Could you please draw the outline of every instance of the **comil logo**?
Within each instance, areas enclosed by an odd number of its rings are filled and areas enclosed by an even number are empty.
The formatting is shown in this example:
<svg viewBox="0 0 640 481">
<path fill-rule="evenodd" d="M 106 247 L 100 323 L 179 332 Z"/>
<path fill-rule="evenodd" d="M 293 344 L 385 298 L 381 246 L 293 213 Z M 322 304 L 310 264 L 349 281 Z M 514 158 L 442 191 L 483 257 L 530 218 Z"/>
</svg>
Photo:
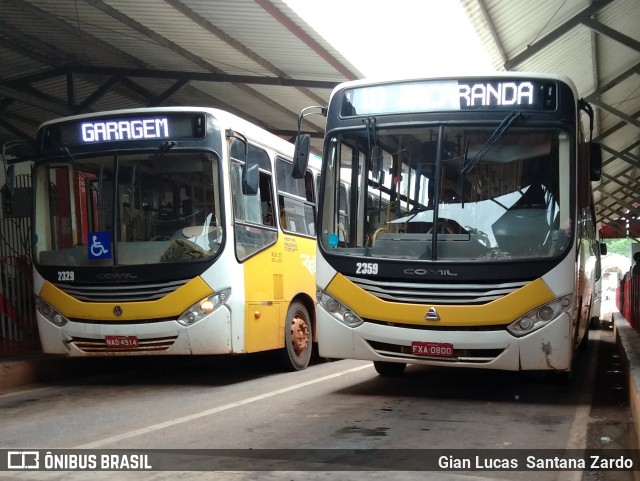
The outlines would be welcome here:
<svg viewBox="0 0 640 481">
<path fill-rule="evenodd" d="M 432 306 L 428 311 L 425 317 L 425 320 L 436 320 L 434 321 L 440 320 L 440 317 L 436 309 Z"/>
<path fill-rule="evenodd" d="M 7 468 L 10 469 L 22 470 L 39 469 L 39 451 L 7 451 Z"/>
<path fill-rule="evenodd" d="M 456 277 L 459 275 L 457 273 L 448 269 L 434 269 L 412 268 L 404 269 L 404 273 L 408 275 L 426 276 L 428 275 L 433 276 Z"/>
</svg>

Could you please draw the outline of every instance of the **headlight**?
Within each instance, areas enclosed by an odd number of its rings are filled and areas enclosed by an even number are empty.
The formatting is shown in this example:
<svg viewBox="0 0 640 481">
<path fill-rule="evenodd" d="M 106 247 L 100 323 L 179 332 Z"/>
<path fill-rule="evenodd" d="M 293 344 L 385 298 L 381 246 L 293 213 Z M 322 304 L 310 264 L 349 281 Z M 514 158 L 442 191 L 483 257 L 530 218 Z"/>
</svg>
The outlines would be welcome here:
<svg viewBox="0 0 640 481">
<path fill-rule="evenodd" d="M 517 337 L 522 337 L 544 326 L 555 319 L 561 314 L 569 310 L 571 305 L 572 296 L 568 295 L 556 299 L 533 310 L 510 324 L 507 328 L 510 333 Z"/>
<path fill-rule="evenodd" d="M 354 328 L 359 326 L 365 322 L 360 317 L 339 301 L 322 290 L 317 290 L 317 303 L 324 308 L 324 310 L 330 314 L 335 318 L 347 326 Z"/>
<path fill-rule="evenodd" d="M 190 326 L 215 311 L 219 307 L 226 304 L 231 294 L 231 288 L 225 288 L 199 301 L 183 312 L 177 320 L 177 322 L 184 326 Z"/>
<path fill-rule="evenodd" d="M 40 298 L 36 296 L 35 304 L 38 311 L 43 317 L 56 326 L 61 327 L 65 325 L 69 320 L 49 304 Z"/>
</svg>

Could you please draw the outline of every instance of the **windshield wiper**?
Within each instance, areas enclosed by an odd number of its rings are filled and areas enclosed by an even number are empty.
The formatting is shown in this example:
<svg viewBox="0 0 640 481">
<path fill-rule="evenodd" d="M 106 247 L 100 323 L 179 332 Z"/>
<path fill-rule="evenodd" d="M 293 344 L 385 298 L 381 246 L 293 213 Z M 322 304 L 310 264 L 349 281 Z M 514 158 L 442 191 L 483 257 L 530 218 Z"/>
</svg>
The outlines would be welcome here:
<svg viewBox="0 0 640 481">
<path fill-rule="evenodd" d="M 129 215 L 132 219 L 134 212 L 135 199 L 136 189 L 136 185 L 135 181 L 137 165 L 134 165 L 132 169 L 130 184 L 129 189 Z"/>
<path fill-rule="evenodd" d="M 166 141 L 160 146 L 155 154 L 154 153 L 153 160 L 158 159 L 162 157 L 166 153 L 178 144 L 174 141 Z"/>
<path fill-rule="evenodd" d="M 374 180 L 377 182 L 379 191 L 378 208 L 377 216 L 380 221 L 380 217 L 382 204 L 382 189 L 383 175 L 382 171 L 383 153 L 381 149 L 377 144 L 376 121 L 376 117 L 367 117 L 366 122 L 366 129 L 369 157 L 371 165 L 371 169 L 374 174 Z M 364 200 L 365 204 L 364 206 L 365 212 L 368 212 L 368 196 L 366 196 Z"/>
<path fill-rule="evenodd" d="M 460 174 L 463 176 L 469 173 L 482 159 L 493 146 L 506 132 L 510 127 L 522 114 L 514 111 L 507 115 L 507 116 L 495 130 L 469 163 L 466 162 L 466 155 L 463 163 L 463 167 Z"/>
<path fill-rule="evenodd" d="M 101 184 L 97 188 L 93 182 L 82 169 L 66 145 L 64 145 L 59 149 L 64 155 L 66 159 L 70 162 L 75 170 L 78 174 L 81 179 L 85 181 L 85 185 L 91 190 L 95 192 L 100 195 L 101 188 Z"/>
</svg>

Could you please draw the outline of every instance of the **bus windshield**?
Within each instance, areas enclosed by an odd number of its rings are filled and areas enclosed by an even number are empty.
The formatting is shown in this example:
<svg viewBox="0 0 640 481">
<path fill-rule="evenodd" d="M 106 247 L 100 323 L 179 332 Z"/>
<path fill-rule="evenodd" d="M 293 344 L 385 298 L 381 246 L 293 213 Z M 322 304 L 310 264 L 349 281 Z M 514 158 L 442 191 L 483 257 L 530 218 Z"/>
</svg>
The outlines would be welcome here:
<svg viewBox="0 0 640 481">
<path fill-rule="evenodd" d="M 128 152 L 74 156 L 67 152 L 66 158 L 36 163 L 34 170 L 36 201 L 34 229 L 36 264 L 74 267 L 91 266 L 106 267 L 121 265 L 138 265 L 205 260 L 213 258 L 221 248 L 222 234 L 220 227 L 220 194 L 217 181 L 218 161 L 216 156 L 208 152 L 170 151 Z"/>
<path fill-rule="evenodd" d="M 322 215 L 321 245 L 328 253 L 408 260 L 443 260 L 532 259 L 557 256 L 570 246 L 571 228 L 571 190 L 570 133 L 556 128 L 524 128 L 518 123 L 504 122 L 498 130 L 495 125 L 370 127 L 330 136 L 328 140 Z"/>
</svg>

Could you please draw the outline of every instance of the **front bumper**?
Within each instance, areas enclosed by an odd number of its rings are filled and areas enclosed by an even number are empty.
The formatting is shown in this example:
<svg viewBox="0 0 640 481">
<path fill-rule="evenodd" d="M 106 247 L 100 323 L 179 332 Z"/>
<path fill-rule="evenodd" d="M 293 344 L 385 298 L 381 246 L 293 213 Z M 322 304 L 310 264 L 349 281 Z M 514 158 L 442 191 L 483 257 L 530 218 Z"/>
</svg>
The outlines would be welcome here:
<svg viewBox="0 0 640 481">
<path fill-rule="evenodd" d="M 40 313 L 36 312 L 42 348 L 45 353 L 61 354 L 73 357 L 90 356 L 135 355 L 176 355 L 205 354 L 227 354 L 232 352 L 231 333 L 231 315 L 227 306 L 222 306 L 207 317 L 188 327 L 183 326 L 173 319 L 156 322 L 138 322 L 134 323 L 118 322 L 80 322 L 70 321 L 60 328 L 44 318 Z M 136 336 L 137 346 L 126 346 L 108 347 L 106 340 L 106 336 Z"/>
<path fill-rule="evenodd" d="M 553 370 L 562 371 L 570 369 L 573 349 L 571 338 L 571 321 L 569 315 L 564 313 L 543 327 L 524 337 L 516 338 L 503 329 L 493 330 L 442 330 L 422 328 L 410 328 L 366 322 L 355 328 L 350 328 L 340 322 L 318 305 L 317 311 L 318 323 L 318 343 L 320 356 L 330 358 L 342 358 L 433 365 L 508 370 Z M 412 354 L 411 345 L 415 341 L 453 344 L 454 357 L 427 357 Z"/>
</svg>

